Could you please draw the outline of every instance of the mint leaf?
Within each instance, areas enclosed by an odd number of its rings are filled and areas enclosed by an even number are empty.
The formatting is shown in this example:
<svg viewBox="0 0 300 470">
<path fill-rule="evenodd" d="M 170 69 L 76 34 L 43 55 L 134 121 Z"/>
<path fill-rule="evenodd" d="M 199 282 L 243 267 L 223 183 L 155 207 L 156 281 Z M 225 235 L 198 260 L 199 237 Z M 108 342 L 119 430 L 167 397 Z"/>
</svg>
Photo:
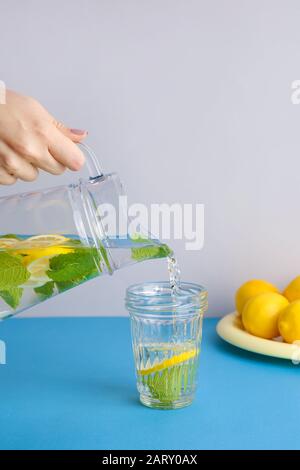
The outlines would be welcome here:
<svg viewBox="0 0 300 470">
<path fill-rule="evenodd" d="M 8 305 L 14 309 L 16 309 L 18 306 L 22 297 L 23 289 L 18 287 L 13 287 L 8 289 L 0 291 L 0 296 Z"/>
<path fill-rule="evenodd" d="M 50 268 L 47 272 L 48 277 L 54 281 L 59 282 L 70 282 L 83 279 L 95 274 L 98 274 L 97 264 L 99 261 L 99 255 L 96 249 L 83 249 L 71 253 L 58 255 L 50 259 Z"/>
<path fill-rule="evenodd" d="M 186 391 L 188 384 L 188 380 L 193 381 L 196 369 L 196 364 L 193 362 L 189 364 L 183 364 L 171 367 L 160 372 L 156 372 L 148 376 L 143 376 L 143 383 L 148 386 L 150 392 L 153 398 L 155 398 L 165 403 L 171 403 L 179 399 L 182 391 Z"/>
<path fill-rule="evenodd" d="M 55 282 L 56 286 L 59 292 L 60 293 L 64 292 L 88 280 L 92 279 L 98 275 L 99 274 L 98 270 L 97 272 L 95 272 L 86 277 L 83 277 L 73 281 Z"/>
<path fill-rule="evenodd" d="M 55 285 L 53 281 L 50 281 L 39 287 L 34 288 L 34 291 L 43 298 L 43 300 L 50 298 L 53 294 Z"/>
<path fill-rule="evenodd" d="M 70 238 L 69 237 L 68 242 L 67 244 L 69 245 L 82 246 L 81 241 L 78 239 Z"/>
<path fill-rule="evenodd" d="M 7 234 L 3 235 L 0 235 L 1 240 L 3 237 L 4 239 L 7 238 L 11 239 L 22 240 L 22 238 L 14 234 Z"/>
<path fill-rule="evenodd" d="M 72 281 L 56 282 L 56 286 L 59 292 L 60 293 L 64 292 L 80 284 L 86 280 L 87 279 L 83 278 L 75 281 Z"/>
<path fill-rule="evenodd" d="M 148 386 L 152 396 L 158 399 L 163 402 L 169 402 L 176 401 L 180 397 L 181 391 L 181 374 L 180 372 L 181 366 L 178 366 L 167 369 L 162 372 L 157 372 L 152 375 L 148 377 Z"/>
<path fill-rule="evenodd" d="M 152 241 L 147 238 L 143 237 L 139 234 L 135 234 L 131 237 L 131 241 L 137 243 L 148 243 Z"/>
<path fill-rule="evenodd" d="M 21 257 L 11 255 L 5 252 L 0 252 L 0 290 L 6 290 L 23 284 L 30 278 L 30 274 L 25 266 L 23 266 Z"/>
<path fill-rule="evenodd" d="M 168 256 L 173 251 L 165 244 L 161 245 L 151 245 L 149 246 L 132 248 L 132 258 L 137 261 L 141 261 L 149 259 L 163 258 Z"/>
<path fill-rule="evenodd" d="M 64 292 L 80 284 L 80 281 L 67 281 L 63 282 L 57 282 L 56 285 L 59 292 L 60 293 Z"/>
<path fill-rule="evenodd" d="M 60 293 L 64 292 L 80 284 L 80 283 L 84 281 L 82 280 L 78 279 L 80 280 L 72 281 L 56 282 L 56 284 L 57 288 Z"/>
</svg>

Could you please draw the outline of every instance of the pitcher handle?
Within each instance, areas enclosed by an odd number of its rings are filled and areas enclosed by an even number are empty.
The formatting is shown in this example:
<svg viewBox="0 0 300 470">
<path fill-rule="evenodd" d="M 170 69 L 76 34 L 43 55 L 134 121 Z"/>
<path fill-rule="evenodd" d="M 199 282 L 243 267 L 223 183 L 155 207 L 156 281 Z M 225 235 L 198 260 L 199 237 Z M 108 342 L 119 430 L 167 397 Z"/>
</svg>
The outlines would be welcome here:
<svg viewBox="0 0 300 470">
<path fill-rule="evenodd" d="M 78 146 L 82 148 L 83 152 L 86 157 L 86 162 L 89 174 L 91 180 L 93 180 L 102 176 L 103 176 L 103 173 L 99 165 L 98 159 L 93 151 L 90 147 L 83 143 L 79 143 Z"/>
</svg>

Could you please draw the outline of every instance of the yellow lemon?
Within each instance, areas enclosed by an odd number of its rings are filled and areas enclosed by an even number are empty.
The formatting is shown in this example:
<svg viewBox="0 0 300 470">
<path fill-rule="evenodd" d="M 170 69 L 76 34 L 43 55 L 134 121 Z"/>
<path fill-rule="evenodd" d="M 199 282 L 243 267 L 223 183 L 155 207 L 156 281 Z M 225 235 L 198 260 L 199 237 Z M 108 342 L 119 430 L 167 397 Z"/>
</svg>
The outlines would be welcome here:
<svg viewBox="0 0 300 470">
<path fill-rule="evenodd" d="M 259 294 L 267 292 L 272 292 L 279 293 L 278 289 L 270 283 L 263 280 L 250 280 L 246 282 L 237 290 L 235 298 L 236 312 L 241 316 L 243 308 L 247 302 L 250 298 Z"/>
<path fill-rule="evenodd" d="M 300 299 L 300 276 L 298 276 L 290 282 L 290 283 L 286 288 L 283 293 L 283 294 L 291 303 L 292 301 Z"/>
<path fill-rule="evenodd" d="M 280 313 L 278 323 L 278 328 L 280 333 L 284 340 L 288 343 L 292 343 L 295 341 L 300 341 L 300 300 L 296 300 L 288 306 Z"/>
<path fill-rule="evenodd" d="M 263 293 L 251 298 L 246 304 L 242 312 L 242 322 L 246 331 L 256 336 L 269 339 L 279 336 L 278 323 L 279 314 L 289 305 L 288 299 L 279 293 L 270 292 L 268 293 Z"/>
</svg>

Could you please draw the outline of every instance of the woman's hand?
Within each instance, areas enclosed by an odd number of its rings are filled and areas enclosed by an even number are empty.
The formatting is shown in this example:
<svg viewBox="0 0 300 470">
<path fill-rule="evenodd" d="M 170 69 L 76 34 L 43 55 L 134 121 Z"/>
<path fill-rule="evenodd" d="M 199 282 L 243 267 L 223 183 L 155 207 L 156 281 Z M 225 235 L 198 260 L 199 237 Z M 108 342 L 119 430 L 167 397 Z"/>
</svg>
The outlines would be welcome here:
<svg viewBox="0 0 300 470">
<path fill-rule="evenodd" d="M 88 132 L 75 129 L 70 129 L 54 119 L 40 103 L 31 97 L 22 96 L 12 91 L 6 90 L 6 104 L 0 104 L 0 184 L 9 185 L 14 183 L 19 179 L 25 181 L 32 181 L 37 178 L 39 168 L 54 175 L 62 174 L 66 168 L 75 171 L 80 169 L 84 162 L 84 156 L 76 144 L 82 141 L 86 136 Z"/>
</svg>

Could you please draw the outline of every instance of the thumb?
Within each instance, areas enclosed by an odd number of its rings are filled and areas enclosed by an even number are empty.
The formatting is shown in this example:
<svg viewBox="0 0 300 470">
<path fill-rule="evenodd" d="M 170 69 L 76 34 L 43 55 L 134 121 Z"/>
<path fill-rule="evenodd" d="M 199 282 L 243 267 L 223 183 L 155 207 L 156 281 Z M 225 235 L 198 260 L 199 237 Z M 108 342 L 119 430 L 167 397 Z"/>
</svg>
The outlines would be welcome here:
<svg viewBox="0 0 300 470">
<path fill-rule="evenodd" d="M 56 128 L 64 135 L 74 142 L 74 143 L 78 143 L 85 139 L 88 133 L 86 130 L 76 129 L 66 127 L 65 125 L 60 122 L 55 121 L 55 124 Z"/>
</svg>

